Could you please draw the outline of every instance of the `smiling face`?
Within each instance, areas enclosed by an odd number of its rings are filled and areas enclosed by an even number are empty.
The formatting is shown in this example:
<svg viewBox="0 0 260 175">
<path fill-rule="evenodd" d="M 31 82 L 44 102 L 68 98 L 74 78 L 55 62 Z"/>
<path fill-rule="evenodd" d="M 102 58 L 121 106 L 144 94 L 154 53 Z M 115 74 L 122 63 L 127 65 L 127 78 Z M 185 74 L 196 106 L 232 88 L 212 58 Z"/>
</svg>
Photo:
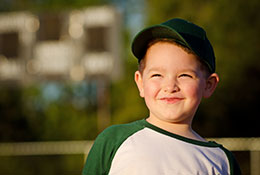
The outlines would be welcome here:
<svg viewBox="0 0 260 175">
<path fill-rule="evenodd" d="M 218 81 L 218 77 L 215 73 L 211 75 L 206 80 L 205 73 L 201 68 L 201 63 L 196 59 L 198 59 L 194 54 L 188 53 L 182 48 L 172 43 L 166 42 L 158 42 L 149 47 L 145 56 L 145 67 L 142 73 L 138 70 L 135 74 L 135 78 L 141 97 L 143 97 L 150 112 L 148 119 L 156 126 L 156 122 L 166 123 L 185 124 L 191 125 L 193 117 L 201 101 L 202 97 L 209 97 L 213 92 Z"/>
</svg>

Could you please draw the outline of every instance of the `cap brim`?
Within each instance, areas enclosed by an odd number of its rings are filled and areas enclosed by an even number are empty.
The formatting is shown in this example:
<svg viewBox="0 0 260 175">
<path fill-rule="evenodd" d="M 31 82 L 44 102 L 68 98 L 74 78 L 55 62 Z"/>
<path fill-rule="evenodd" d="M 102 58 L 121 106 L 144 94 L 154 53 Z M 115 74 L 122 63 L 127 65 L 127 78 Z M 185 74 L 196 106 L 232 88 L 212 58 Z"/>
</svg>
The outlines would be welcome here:
<svg viewBox="0 0 260 175">
<path fill-rule="evenodd" d="M 138 58 L 139 61 L 143 58 L 146 52 L 147 46 L 149 43 L 151 41 L 158 38 L 167 38 L 176 40 L 176 42 L 177 42 L 191 49 L 191 48 L 184 38 L 178 32 L 173 29 L 163 25 L 156 25 L 151 27 L 150 27 L 143 30 L 137 34 L 132 43 L 132 51 L 135 57 Z"/>
</svg>

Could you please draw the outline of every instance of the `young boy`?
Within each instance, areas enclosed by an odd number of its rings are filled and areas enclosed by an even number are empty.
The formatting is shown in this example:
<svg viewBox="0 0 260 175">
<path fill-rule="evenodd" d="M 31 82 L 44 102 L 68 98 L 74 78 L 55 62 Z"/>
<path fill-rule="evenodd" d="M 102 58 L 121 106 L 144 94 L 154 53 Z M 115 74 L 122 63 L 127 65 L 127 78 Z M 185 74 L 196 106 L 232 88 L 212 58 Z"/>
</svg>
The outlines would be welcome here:
<svg viewBox="0 0 260 175">
<path fill-rule="evenodd" d="M 225 175 L 232 174 L 236 175 L 240 173 L 239 167 L 234 158 L 231 152 L 214 142 L 208 142 L 196 133 L 191 127 L 193 118 L 202 98 L 207 98 L 211 96 L 218 84 L 219 78 L 215 71 L 215 58 L 212 46 L 207 38 L 205 31 L 200 27 L 185 20 L 175 18 L 160 24 L 145 29 L 138 33 L 132 44 L 132 50 L 139 62 L 139 70 L 135 72 L 135 81 L 140 92 L 140 96 L 144 98 L 146 104 L 149 110 L 149 116 L 145 119 L 137 121 L 132 123 L 112 126 L 103 131 L 97 138 L 89 154 L 83 170 L 83 175 L 99 175 L 103 174 L 118 175 L 172 175 L 176 174 L 189 175 L 213 175 L 217 174 Z"/>
</svg>

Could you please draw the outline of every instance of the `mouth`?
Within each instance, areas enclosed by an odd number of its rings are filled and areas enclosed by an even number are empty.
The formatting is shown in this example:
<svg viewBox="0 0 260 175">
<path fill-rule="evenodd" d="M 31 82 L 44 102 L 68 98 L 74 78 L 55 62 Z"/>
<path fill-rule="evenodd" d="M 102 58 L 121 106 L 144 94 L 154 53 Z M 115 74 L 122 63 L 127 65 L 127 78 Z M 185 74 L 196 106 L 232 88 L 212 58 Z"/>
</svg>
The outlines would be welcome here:
<svg viewBox="0 0 260 175">
<path fill-rule="evenodd" d="M 160 100 L 169 104 L 173 104 L 181 101 L 185 98 L 171 97 L 162 97 L 164 98 L 160 98 Z"/>
</svg>

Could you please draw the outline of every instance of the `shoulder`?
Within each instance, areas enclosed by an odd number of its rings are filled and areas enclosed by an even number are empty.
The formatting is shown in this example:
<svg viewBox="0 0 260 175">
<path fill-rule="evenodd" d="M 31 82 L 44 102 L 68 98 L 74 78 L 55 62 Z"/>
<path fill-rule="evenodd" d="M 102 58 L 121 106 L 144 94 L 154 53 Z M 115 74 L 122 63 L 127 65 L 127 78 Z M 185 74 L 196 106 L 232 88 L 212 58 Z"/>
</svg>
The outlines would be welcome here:
<svg viewBox="0 0 260 175">
<path fill-rule="evenodd" d="M 137 121 L 125 124 L 113 125 L 107 128 L 102 132 L 101 132 L 95 140 L 93 147 L 95 147 L 103 149 L 108 149 L 111 151 L 116 151 L 125 140 L 132 135 L 145 127 L 143 125 L 143 120 L 139 120 Z"/>
<path fill-rule="evenodd" d="M 125 124 L 113 125 L 107 128 L 102 132 L 97 137 L 95 142 L 104 141 L 114 142 L 114 143 L 119 141 L 119 142 L 125 139 L 133 134 L 138 131 L 144 128 L 144 127 L 142 124 L 142 120 L 139 120 L 137 121 Z"/>
<path fill-rule="evenodd" d="M 95 175 L 108 174 L 112 161 L 118 149 L 121 145 L 128 137 L 137 132 L 143 128 L 142 121 L 143 120 L 139 120 L 128 124 L 114 125 L 109 127 L 99 134 L 94 143 L 88 155 L 85 165 L 83 169 L 83 174 L 86 175 Z"/>
<path fill-rule="evenodd" d="M 212 143 L 214 144 L 224 151 L 224 152 L 226 155 L 229 162 L 230 167 L 230 171 L 231 175 L 241 175 L 241 172 L 240 167 L 233 153 L 222 145 L 215 142 Z"/>
<path fill-rule="evenodd" d="M 232 152 L 225 148 L 226 147 L 221 146 L 224 151 L 226 154 L 228 158 L 230 165 L 230 170 L 232 175 L 241 175 L 241 172 L 240 167 L 235 157 Z"/>
</svg>

